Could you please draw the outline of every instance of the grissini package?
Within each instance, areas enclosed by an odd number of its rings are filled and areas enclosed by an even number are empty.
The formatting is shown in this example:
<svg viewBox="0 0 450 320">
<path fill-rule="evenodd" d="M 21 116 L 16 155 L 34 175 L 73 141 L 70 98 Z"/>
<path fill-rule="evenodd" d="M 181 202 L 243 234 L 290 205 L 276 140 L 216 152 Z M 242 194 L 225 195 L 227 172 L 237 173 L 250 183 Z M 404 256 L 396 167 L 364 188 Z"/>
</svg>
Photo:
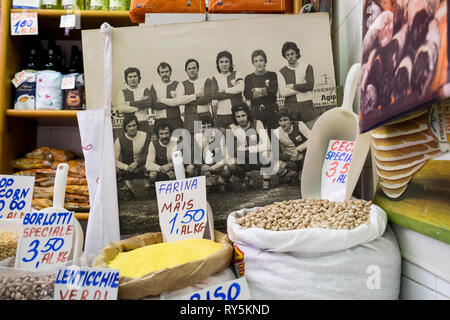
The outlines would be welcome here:
<svg viewBox="0 0 450 320">
<path fill-rule="evenodd" d="M 447 0 L 402 0 L 386 1 L 364 0 L 364 6 L 360 113 L 360 133 L 366 132 L 403 116 L 428 104 L 450 96 L 450 86 L 448 66 L 447 36 L 447 17 L 448 11 Z"/>
<path fill-rule="evenodd" d="M 374 202 L 386 211 L 390 220 L 396 224 L 421 233 L 446 243 L 450 243 L 450 204 L 448 200 L 448 195 L 450 191 L 450 99 L 445 99 L 409 114 L 401 119 L 394 121 L 370 131 L 373 167 L 376 171 L 378 182 Z"/>
<path fill-rule="evenodd" d="M 158 0 L 131 0 L 129 13 L 131 22 L 136 23 L 145 23 L 145 14 L 148 13 L 205 13 L 206 11 L 205 0 L 166 0 L 162 1 Z"/>
<path fill-rule="evenodd" d="M 194 285 L 206 279 L 212 275 L 224 269 L 230 265 L 233 250 L 232 245 L 227 235 L 215 230 L 215 242 L 222 244 L 222 249 L 210 255 L 205 259 L 193 261 L 167 269 L 152 272 L 138 278 L 134 278 L 122 276 L 120 278 L 118 294 L 118 299 L 139 299 L 148 296 L 156 296 L 162 293 L 180 289 Z M 147 233 L 109 244 L 106 248 L 103 249 L 93 262 L 93 267 L 108 267 L 108 262 L 114 259 L 117 254 L 146 246 L 163 242 L 162 234 L 159 232 L 155 233 Z"/>
</svg>

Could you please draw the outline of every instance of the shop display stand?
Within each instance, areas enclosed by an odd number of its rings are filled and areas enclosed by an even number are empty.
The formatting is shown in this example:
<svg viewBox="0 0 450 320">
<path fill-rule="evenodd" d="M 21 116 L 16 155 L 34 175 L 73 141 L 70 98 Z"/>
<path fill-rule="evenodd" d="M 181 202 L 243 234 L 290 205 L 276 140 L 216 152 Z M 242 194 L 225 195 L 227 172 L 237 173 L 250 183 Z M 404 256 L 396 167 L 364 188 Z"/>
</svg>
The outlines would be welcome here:
<svg viewBox="0 0 450 320">
<path fill-rule="evenodd" d="M 64 36 L 64 29 L 59 27 L 61 15 L 76 13 L 70 10 L 22 9 L 11 9 L 12 0 L 1 0 L 0 51 L 0 174 L 13 174 L 12 160 L 23 157 L 25 153 L 37 148 L 37 133 L 40 126 L 61 127 L 72 127 L 77 128 L 77 111 L 65 110 L 13 110 L 13 88 L 11 80 L 20 69 L 22 58 L 22 52 L 28 36 L 10 36 L 10 12 L 38 12 L 38 26 L 39 38 L 43 40 L 54 39 L 58 41 L 64 40 L 81 41 L 81 29 L 99 29 L 103 22 L 107 22 L 116 27 L 131 26 L 138 25 L 131 22 L 127 11 L 93 11 L 83 10 L 79 11 L 81 28 L 71 30 L 68 36 Z M 75 213 L 78 220 L 87 220 L 89 213 Z M 80 145 L 80 150 L 69 150 L 78 154 L 82 154 Z"/>
</svg>

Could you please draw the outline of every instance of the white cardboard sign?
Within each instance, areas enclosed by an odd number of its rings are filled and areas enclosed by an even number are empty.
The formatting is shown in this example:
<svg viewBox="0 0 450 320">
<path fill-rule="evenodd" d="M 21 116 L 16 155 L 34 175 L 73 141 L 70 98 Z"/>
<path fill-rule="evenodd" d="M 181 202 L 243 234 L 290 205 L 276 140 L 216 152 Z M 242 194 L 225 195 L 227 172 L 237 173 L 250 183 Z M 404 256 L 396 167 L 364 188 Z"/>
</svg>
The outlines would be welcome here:
<svg viewBox="0 0 450 320">
<path fill-rule="evenodd" d="M 119 283 L 119 269 L 99 268 L 81 267 L 73 265 L 73 266 L 60 268 L 57 275 L 55 285 L 54 296 L 54 300 L 117 300 L 117 296 Z"/>
<path fill-rule="evenodd" d="M 74 89 L 75 87 L 76 79 L 76 75 L 72 74 L 68 75 L 64 75 L 62 80 L 61 83 L 61 89 L 63 90 L 67 90 Z"/>
<path fill-rule="evenodd" d="M 352 141 L 336 140 L 330 140 L 322 167 L 321 184 L 321 198 L 330 200 L 331 201 L 345 201 L 346 193 L 346 188 L 347 178 L 350 167 L 353 152 L 354 142 Z"/>
<path fill-rule="evenodd" d="M 31 211 L 31 207 L 35 178 L 34 176 L 0 175 L 0 219 L 8 218 L 15 219 L 22 218 L 25 213 Z"/>
<path fill-rule="evenodd" d="M 155 182 L 156 188 L 160 226 L 165 241 L 169 242 L 188 239 L 199 239 L 203 238 L 206 226 L 207 218 L 206 183 L 205 176 L 200 176 L 186 179 Z"/>
<path fill-rule="evenodd" d="M 12 3 L 12 7 L 16 9 L 39 9 L 40 7 L 40 0 L 13 0 Z"/>
<path fill-rule="evenodd" d="M 76 15 L 74 14 L 69 14 L 65 15 L 62 15 L 60 18 L 60 28 L 75 28 L 76 26 Z"/>
<path fill-rule="evenodd" d="M 232 280 L 219 284 L 209 287 L 200 291 L 196 292 L 180 297 L 179 300 L 250 300 L 251 297 L 248 285 L 245 277 L 243 277 L 238 279 Z"/>
<path fill-rule="evenodd" d="M 36 212 L 26 213 L 22 221 L 22 229 L 19 238 L 15 263 L 15 267 L 36 271 L 50 270 L 65 265 L 69 258 L 72 248 L 72 242 L 74 230 L 74 213 L 62 210 L 59 212 L 57 210 L 50 212 Z"/>
<path fill-rule="evenodd" d="M 10 19 L 11 25 L 11 35 L 38 35 L 38 19 L 37 12 L 21 12 L 19 13 L 11 13 Z"/>
</svg>

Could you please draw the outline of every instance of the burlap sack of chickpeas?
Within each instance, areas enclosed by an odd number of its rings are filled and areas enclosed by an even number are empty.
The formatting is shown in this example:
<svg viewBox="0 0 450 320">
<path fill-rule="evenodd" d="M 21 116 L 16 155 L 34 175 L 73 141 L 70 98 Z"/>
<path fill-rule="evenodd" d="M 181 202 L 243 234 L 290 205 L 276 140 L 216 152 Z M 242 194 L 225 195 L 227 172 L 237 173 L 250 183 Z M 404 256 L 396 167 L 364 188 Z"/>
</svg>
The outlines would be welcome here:
<svg viewBox="0 0 450 320">
<path fill-rule="evenodd" d="M 180 289 L 191 286 L 204 280 L 216 273 L 223 270 L 229 266 L 232 256 L 232 244 L 227 235 L 215 230 L 215 242 L 222 244 L 223 248 L 207 257 L 206 259 L 193 261 L 174 267 L 149 273 L 139 278 L 135 278 L 120 276 L 118 295 L 118 299 L 139 299 L 148 296 L 156 296 L 162 293 Z M 142 247 L 163 242 L 162 234 L 158 232 L 156 233 L 147 233 L 109 244 L 93 261 L 93 267 L 108 267 L 108 262 L 112 260 L 119 252 L 127 252 Z"/>
</svg>

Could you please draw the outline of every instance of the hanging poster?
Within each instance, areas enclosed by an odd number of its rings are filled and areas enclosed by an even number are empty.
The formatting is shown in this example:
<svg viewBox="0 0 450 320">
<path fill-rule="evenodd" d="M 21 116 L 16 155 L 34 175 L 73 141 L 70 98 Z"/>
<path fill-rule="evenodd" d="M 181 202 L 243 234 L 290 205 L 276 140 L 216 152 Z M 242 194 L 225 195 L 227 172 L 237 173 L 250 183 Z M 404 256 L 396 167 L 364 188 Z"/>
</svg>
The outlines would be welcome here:
<svg viewBox="0 0 450 320">
<path fill-rule="evenodd" d="M 176 150 L 182 150 L 186 177 L 206 176 L 207 200 L 214 214 L 216 229 L 225 230 L 227 214 L 243 207 L 263 206 L 278 201 L 300 198 L 300 180 L 307 143 L 314 122 L 321 114 L 337 105 L 335 79 L 328 12 L 314 14 L 259 17 L 242 20 L 213 21 L 117 28 L 112 31 L 112 51 L 113 79 L 112 115 L 121 234 L 130 234 L 159 231 L 158 212 L 155 182 L 176 179 L 171 154 Z M 88 109 L 101 108 L 104 104 L 104 76 L 103 63 L 104 39 L 99 30 L 83 30 L 82 34 L 87 104 Z"/>
</svg>

